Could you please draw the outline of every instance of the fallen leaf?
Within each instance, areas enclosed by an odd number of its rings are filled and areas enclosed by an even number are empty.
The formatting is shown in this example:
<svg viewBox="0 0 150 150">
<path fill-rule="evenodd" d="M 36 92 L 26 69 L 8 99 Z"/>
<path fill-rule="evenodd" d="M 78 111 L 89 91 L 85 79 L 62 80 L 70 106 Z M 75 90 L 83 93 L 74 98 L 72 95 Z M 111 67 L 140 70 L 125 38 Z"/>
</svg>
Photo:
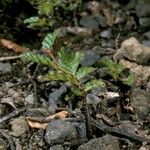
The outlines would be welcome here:
<svg viewBox="0 0 150 150">
<path fill-rule="evenodd" d="M 27 120 L 27 122 L 31 128 L 44 129 L 46 128 L 47 124 L 48 123 L 43 123 L 31 121 L 26 118 Z"/>
<path fill-rule="evenodd" d="M 44 118 L 42 117 L 26 117 L 26 119 L 28 123 L 31 128 L 38 128 L 39 129 L 40 128 L 45 129 L 47 125 L 47 123 L 51 121 L 51 120 L 58 119 L 62 119 L 66 118 L 69 114 L 69 112 L 67 111 L 62 111 L 57 113 L 53 115 L 51 115 L 49 116 Z"/>
<path fill-rule="evenodd" d="M 9 40 L 4 39 L 0 39 L 0 43 L 2 46 L 14 51 L 14 52 L 19 53 L 21 53 L 27 50 L 27 48 L 25 48 Z"/>
</svg>

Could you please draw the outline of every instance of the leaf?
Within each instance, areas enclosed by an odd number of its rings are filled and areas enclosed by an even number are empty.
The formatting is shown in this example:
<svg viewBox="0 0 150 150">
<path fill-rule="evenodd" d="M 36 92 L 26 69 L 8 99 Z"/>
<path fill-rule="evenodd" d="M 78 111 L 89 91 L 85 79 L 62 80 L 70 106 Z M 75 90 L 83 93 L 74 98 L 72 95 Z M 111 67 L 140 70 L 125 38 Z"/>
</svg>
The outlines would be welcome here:
<svg viewBox="0 0 150 150">
<path fill-rule="evenodd" d="M 63 67 L 70 72 L 75 75 L 75 74 L 80 63 L 84 56 L 85 55 L 81 52 L 75 52 L 77 53 L 70 52 L 63 50 L 62 49 L 59 53 L 59 64 Z"/>
<path fill-rule="evenodd" d="M 127 78 L 123 79 L 123 83 L 130 86 L 133 84 L 135 78 L 134 74 L 129 74 Z"/>
<path fill-rule="evenodd" d="M 43 65 L 53 66 L 51 59 L 43 55 L 38 55 L 40 54 L 36 55 L 38 54 L 28 53 L 26 54 L 22 57 L 29 61 L 35 62 Z"/>
<path fill-rule="evenodd" d="M 92 89 L 93 88 L 101 86 L 101 87 L 105 87 L 105 82 L 103 82 L 103 81 L 99 79 L 100 80 L 96 79 L 94 79 L 90 81 L 85 84 L 85 90 L 86 92 Z"/>
<path fill-rule="evenodd" d="M 17 53 L 21 53 L 26 51 L 28 49 L 26 48 L 25 48 L 9 40 L 4 39 L 0 39 L 0 43 L 2 46 L 12 50 Z"/>
<path fill-rule="evenodd" d="M 83 67 L 79 68 L 79 69 L 76 74 L 76 75 L 79 80 L 86 76 L 88 74 L 96 70 L 96 68 L 90 67 Z"/>
<path fill-rule="evenodd" d="M 116 69 L 118 74 L 120 75 L 125 68 L 126 67 L 122 64 L 116 64 Z"/>
<path fill-rule="evenodd" d="M 29 28 L 37 27 L 41 27 L 45 25 L 46 25 L 46 18 L 42 17 L 44 18 L 40 18 L 36 16 L 35 17 L 31 17 L 24 20 L 25 25 L 26 24 L 30 24 L 26 26 Z"/>
<path fill-rule="evenodd" d="M 53 46 L 57 35 L 57 32 L 53 32 L 55 33 L 49 34 L 43 39 L 42 44 L 42 49 L 52 49 Z"/>
<path fill-rule="evenodd" d="M 48 81 L 52 80 L 61 81 L 67 81 L 66 76 L 60 71 L 50 71 L 50 72 L 43 76 L 43 80 Z"/>
<path fill-rule="evenodd" d="M 67 74 L 66 72 L 66 74 L 63 72 L 59 70 L 55 71 L 51 71 L 47 74 L 42 77 L 42 80 L 45 81 L 55 80 L 58 81 L 64 81 L 67 82 L 65 81 L 69 82 L 68 81 L 72 83 L 76 83 L 76 78 L 74 78 L 71 74 Z"/>
<path fill-rule="evenodd" d="M 25 23 L 31 23 L 39 21 L 39 17 L 38 16 L 34 16 L 29 18 L 28 18 L 23 21 L 23 23 L 27 24 Z"/>
<path fill-rule="evenodd" d="M 38 5 L 38 13 L 44 15 L 42 14 L 48 15 L 54 11 L 54 3 L 53 2 L 49 0 L 50 1 L 47 1 L 39 4 L 41 5 Z"/>
</svg>

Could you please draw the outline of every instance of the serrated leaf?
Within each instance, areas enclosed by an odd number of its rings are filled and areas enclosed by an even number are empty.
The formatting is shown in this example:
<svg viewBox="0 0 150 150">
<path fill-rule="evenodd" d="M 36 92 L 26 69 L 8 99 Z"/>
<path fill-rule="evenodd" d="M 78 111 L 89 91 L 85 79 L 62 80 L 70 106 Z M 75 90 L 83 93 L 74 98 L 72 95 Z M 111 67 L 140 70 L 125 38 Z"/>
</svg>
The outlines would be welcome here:
<svg viewBox="0 0 150 150">
<path fill-rule="evenodd" d="M 31 17 L 29 18 L 24 20 L 24 23 L 28 23 L 30 25 L 27 25 L 28 28 L 39 27 L 41 27 L 45 25 L 46 23 L 46 18 L 42 17 L 44 18 L 35 17 Z"/>
<path fill-rule="evenodd" d="M 133 74 L 129 74 L 128 77 L 123 80 L 123 83 L 130 86 L 133 84 L 134 80 L 134 78 L 135 78 Z"/>
<path fill-rule="evenodd" d="M 67 82 L 65 81 L 69 82 L 68 81 L 72 83 L 76 83 L 76 78 L 75 78 L 70 74 L 66 74 L 63 72 L 59 70 L 55 71 L 51 71 L 45 75 L 43 76 L 42 80 L 48 81 L 53 80 L 60 81 L 64 81 Z"/>
<path fill-rule="evenodd" d="M 51 59 L 43 55 L 38 55 L 40 54 L 36 55 L 38 54 L 28 53 L 26 54 L 22 57 L 29 61 L 35 62 L 40 64 L 45 65 L 51 66 L 52 64 L 52 63 Z"/>
<path fill-rule="evenodd" d="M 85 84 L 85 90 L 86 92 L 92 89 L 93 88 L 101 86 L 99 87 L 105 87 L 105 82 L 99 79 L 100 80 L 96 79 L 94 79 Z"/>
<path fill-rule="evenodd" d="M 63 73 L 59 71 L 51 71 L 49 72 L 45 75 L 43 76 L 43 80 L 48 81 L 52 80 L 61 81 L 67 81 L 67 80 Z"/>
<path fill-rule="evenodd" d="M 116 70 L 118 74 L 121 74 L 122 72 L 125 68 L 126 67 L 122 64 L 116 64 Z"/>
<path fill-rule="evenodd" d="M 90 67 L 83 67 L 79 68 L 79 69 L 76 74 L 77 79 L 79 80 L 86 76 L 88 74 L 96 70 L 96 68 Z"/>
<path fill-rule="evenodd" d="M 51 34 L 50 33 L 48 34 L 47 35 L 43 40 L 42 43 L 42 49 L 52 49 L 53 46 L 57 35 L 57 32 L 55 32 Z"/>
<path fill-rule="evenodd" d="M 80 63 L 84 56 L 85 55 L 81 52 L 75 52 L 77 53 L 70 52 L 63 50 L 62 49 L 59 53 L 59 64 L 63 67 L 68 71 L 75 75 L 75 74 Z"/>
<path fill-rule="evenodd" d="M 27 24 L 25 23 L 31 23 L 39 21 L 39 17 L 37 16 L 33 16 L 35 17 L 31 17 L 24 20 L 23 23 Z"/>
</svg>

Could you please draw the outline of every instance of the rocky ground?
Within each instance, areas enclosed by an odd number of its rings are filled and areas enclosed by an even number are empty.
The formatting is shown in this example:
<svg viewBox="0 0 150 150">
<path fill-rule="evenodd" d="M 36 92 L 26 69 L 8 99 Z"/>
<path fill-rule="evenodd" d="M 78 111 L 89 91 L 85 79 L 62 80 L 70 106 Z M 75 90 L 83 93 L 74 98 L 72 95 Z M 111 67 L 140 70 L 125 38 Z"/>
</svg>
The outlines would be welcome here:
<svg viewBox="0 0 150 150">
<path fill-rule="evenodd" d="M 3 44 L 1 39 L 0 56 L 0 145 L 0 149 L 23 150 L 92 150 L 90 149 L 99 150 L 150 150 L 150 55 L 150 0 L 130 0 L 126 1 L 120 0 L 108 1 L 107 5 L 101 1 L 92 1 L 82 2 L 83 8 L 74 17 L 75 22 L 73 23 L 72 18 L 63 17 L 66 18 L 56 26 L 59 31 L 58 40 L 55 46 L 58 48 L 63 46 L 72 51 L 84 51 L 84 58 L 81 63 L 81 66 L 93 66 L 98 69 L 88 77 L 91 78 L 103 79 L 106 83 L 106 87 L 100 87 L 92 90 L 87 94 L 86 99 L 88 106 L 91 131 L 87 125 L 87 120 L 80 97 L 76 97 L 73 101 L 66 101 L 65 96 L 69 90 L 68 84 L 54 81 L 46 82 L 38 82 L 38 76 L 47 71 L 47 67 L 40 67 L 33 63 L 29 63 L 21 59 L 19 54 L 10 47 Z M 29 48 L 29 51 L 35 51 L 40 53 L 40 42 L 43 37 L 49 30 L 45 29 L 34 31 L 36 30 L 26 29 L 17 19 L 10 26 L 9 21 L 14 14 L 10 15 L 12 10 L 4 12 L 0 10 L 0 17 L 3 22 L 0 26 L 1 32 L 0 34 L 1 38 L 10 40 Z M 114 81 L 107 73 L 105 67 L 100 64 L 101 58 L 111 59 L 124 65 L 127 70 L 134 74 L 134 80 L 131 86 L 125 85 L 118 81 Z M 7 56 L 16 56 L 11 58 Z"/>
</svg>

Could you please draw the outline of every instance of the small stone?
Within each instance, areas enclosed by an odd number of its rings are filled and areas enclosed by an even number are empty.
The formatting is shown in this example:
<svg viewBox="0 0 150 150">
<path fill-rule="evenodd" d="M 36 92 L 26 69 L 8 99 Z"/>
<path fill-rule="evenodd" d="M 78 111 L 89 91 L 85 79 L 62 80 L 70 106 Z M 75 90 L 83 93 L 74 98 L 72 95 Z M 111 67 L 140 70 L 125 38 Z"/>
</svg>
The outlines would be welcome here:
<svg viewBox="0 0 150 150">
<path fill-rule="evenodd" d="M 150 16 L 150 8 L 149 10 L 150 5 L 150 1 L 148 0 L 139 0 L 137 4 L 135 9 L 136 11 L 137 16 L 139 17 L 143 17 Z"/>
<path fill-rule="evenodd" d="M 28 104 L 32 104 L 30 105 L 34 104 L 34 96 L 35 95 L 31 94 L 29 95 L 25 98 L 25 102 Z"/>
<path fill-rule="evenodd" d="M 79 21 L 80 25 L 83 25 L 81 26 L 89 28 L 94 29 L 98 29 L 99 27 L 99 23 L 93 18 L 89 16 L 83 16 L 80 21 L 80 23 Z"/>
<path fill-rule="evenodd" d="M 11 72 L 11 69 L 12 67 L 10 63 L 1 63 L 0 61 L 0 72 L 5 73 Z"/>
<path fill-rule="evenodd" d="M 142 43 L 144 46 L 150 47 L 150 40 L 143 40 Z"/>
<path fill-rule="evenodd" d="M 150 25 L 150 17 L 143 17 L 145 18 L 140 18 L 139 21 L 141 27 L 149 27 Z"/>
<path fill-rule="evenodd" d="M 18 137 L 22 135 L 28 131 L 29 129 L 28 125 L 24 117 L 23 116 L 19 116 L 21 117 L 14 119 L 10 122 L 12 130 L 12 135 L 16 137 Z"/>
<path fill-rule="evenodd" d="M 107 30 L 105 30 L 100 33 L 100 34 L 102 38 L 110 39 L 111 37 L 111 30 L 109 29 Z"/>
<path fill-rule="evenodd" d="M 150 93 L 145 91 L 146 90 L 143 90 L 139 88 L 136 88 L 132 90 L 130 99 L 131 105 L 134 111 L 138 116 L 140 119 L 145 120 L 146 116 L 147 118 L 148 113 L 150 113 L 150 102 L 149 104 L 150 97 Z"/>
<path fill-rule="evenodd" d="M 59 144 L 70 141 L 70 140 L 77 139 L 78 135 L 77 137 L 78 134 L 76 129 L 73 123 L 67 122 L 63 120 L 52 120 L 52 121 L 48 123 L 46 130 L 45 138 L 46 142 L 50 145 L 53 145 L 57 143 L 58 144 L 59 142 Z"/>
<path fill-rule="evenodd" d="M 110 135 L 105 135 L 107 136 L 104 136 L 100 138 L 95 138 L 91 140 L 87 143 L 83 144 L 80 146 L 79 146 L 78 150 L 120 150 L 119 145 L 118 139 L 117 138 Z"/>
<path fill-rule="evenodd" d="M 64 150 L 63 146 L 61 145 L 54 145 L 56 146 L 52 146 L 49 150 Z"/>
<path fill-rule="evenodd" d="M 84 66 L 90 66 L 94 64 L 94 63 L 100 59 L 100 55 L 98 51 L 94 51 L 88 50 L 89 51 L 85 51 L 84 54 L 84 58 L 81 62 L 81 65 Z"/>
<path fill-rule="evenodd" d="M 143 33 L 143 35 L 146 39 L 150 40 L 150 31 Z"/>
</svg>

